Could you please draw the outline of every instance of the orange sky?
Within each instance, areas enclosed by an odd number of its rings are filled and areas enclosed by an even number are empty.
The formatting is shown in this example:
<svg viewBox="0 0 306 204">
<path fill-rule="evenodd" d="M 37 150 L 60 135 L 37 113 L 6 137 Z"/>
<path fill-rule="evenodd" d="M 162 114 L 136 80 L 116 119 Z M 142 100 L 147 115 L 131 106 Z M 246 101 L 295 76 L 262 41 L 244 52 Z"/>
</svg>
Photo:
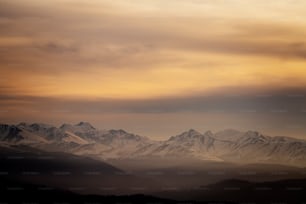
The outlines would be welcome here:
<svg viewBox="0 0 306 204">
<path fill-rule="evenodd" d="M 276 1 L 252 0 L 118 0 L 51 0 L 40 1 L 36 0 L 0 0 L 0 89 L 2 109 L 13 111 L 10 115 L 16 115 L 8 121 L 23 120 L 16 109 L 33 109 L 27 97 L 47 98 L 65 100 L 86 100 L 90 101 L 105 100 L 125 101 L 160 100 L 167 98 L 183 98 L 221 94 L 238 94 L 249 93 L 248 88 L 263 94 L 270 91 L 295 90 L 293 94 L 300 94 L 300 90 L 306 90 L 306 0 L 280 0 Z M 9 117 L 4 115 L 1 120 L 5 121 Z M 304 135 L 300 130 L 299 135 Z"/>
</svg>

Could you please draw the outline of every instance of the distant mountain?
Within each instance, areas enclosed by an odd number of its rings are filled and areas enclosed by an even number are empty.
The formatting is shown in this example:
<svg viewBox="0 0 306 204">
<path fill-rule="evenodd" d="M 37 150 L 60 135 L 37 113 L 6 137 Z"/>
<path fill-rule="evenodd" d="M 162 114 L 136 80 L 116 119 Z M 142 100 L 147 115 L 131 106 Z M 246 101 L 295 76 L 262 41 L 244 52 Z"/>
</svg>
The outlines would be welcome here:
<svg viewBox="0 0 306 204">
<path fill-rule="evenodd" d="M 33 147 L 49 151 L 69 152 L 78 155 L 84 155 L 106 159 L 143 158 L 157 157 L 178 158 L 190 158 L 202 160 L 233 162 L 236 163 L 270 163 L 300 166 L 306 166 L 306 141 L 304 140 L 287 137 L 275 137 L 267 136 L 255 131 L 251 131 L 243 132 L 230 129 L 215 133 L 209 131 L 202 133 L 192 129 L 170 138 L 164 141 L 154 141 L 142 136 L 129 133 L 121 129 L 117 130 L 99 130 L 94 127 L 88 122 L 81 122 L 75 125 L 65 124 L 59 127 L 55 127 L 50 125 L 36 123 L 32 124 L 21 123 L 17 125 L 0 125 L 0 135 L 1 145 L 24 144 Z"/>
<path fill-rule="evenodd" d="M 50 151 L 57 151 L 73 153 L 79 155 L 89 155 L 105 159 L 111 158 L 126 157 L 128 156 L 138 149 L 153 143 L 150 139 L 137 135 L 129 133 L 121 129 L 117 130 L 98 130 L 89 123 L 85 122 L 81 122 L 75 125 L 67 124 L 62 124 L 59 128 L 49 125 L 37 123 L 32 124 L 22 123 L 16 125 L 5 125 L 7 124 L 0 125 L 0 138 L 2 145 L 17 144 L 25 144 L 37 148 Z"/>
<path fill-rule="evenodd" d="M 203 134 L 192 129 L 179 135 L 171 137 L 171 138 L 165 141 L 148 146 L 138 150 L 135 155 L 148 156 L 174 157 L 184 158 L 189 157 L 193 157 L 205 160 L 221 160 L 209 152 L 214 151 L 216 139 L 214 138 L 212 133 L 209 131 Z"/>
</svg>

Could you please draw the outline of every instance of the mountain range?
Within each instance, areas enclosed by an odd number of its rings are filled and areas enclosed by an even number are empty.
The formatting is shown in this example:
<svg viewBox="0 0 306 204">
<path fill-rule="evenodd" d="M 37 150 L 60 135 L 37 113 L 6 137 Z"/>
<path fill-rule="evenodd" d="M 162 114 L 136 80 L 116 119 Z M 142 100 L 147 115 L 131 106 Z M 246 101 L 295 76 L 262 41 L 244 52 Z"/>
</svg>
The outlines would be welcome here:
<svg viewBox="0 0 306 204">
<path fill-rule="evenodd" d="M 306 166 L 306 141 L 299 139 L 289 137 L 277 136 L 273 137 L 262 134 L 256 131 L 248 131 L 244 132 L 236 130 L 230 129 L 214 133 L 210 131 L 202 133 L 192 129 L 162 141 L 156 141 L 146 137 L 135 134 L 129 133 L 121 129 L 117 130 L 101 130 L 97 129 L 87 122 L 81 122 L 74 125 L 68 124 L 64 124 L 59 127 L 45 124 L 35 123 L 32 124 L 22 123 L 16 125 L 0 124 L 0 145 L 9 148 L 17 145 L 21 145 L 52 152 L 62 152 L 71 153 L 76 155 L 89 156 L 103 160 L 140 158 L 144 159 L 155 158 L 168 158 L 172 159 L 183 158 L 190 158 L 202 161 L 211 161 L 239 163 L 257 163 L 280 164 L 304 167 Z"/>
</svg>

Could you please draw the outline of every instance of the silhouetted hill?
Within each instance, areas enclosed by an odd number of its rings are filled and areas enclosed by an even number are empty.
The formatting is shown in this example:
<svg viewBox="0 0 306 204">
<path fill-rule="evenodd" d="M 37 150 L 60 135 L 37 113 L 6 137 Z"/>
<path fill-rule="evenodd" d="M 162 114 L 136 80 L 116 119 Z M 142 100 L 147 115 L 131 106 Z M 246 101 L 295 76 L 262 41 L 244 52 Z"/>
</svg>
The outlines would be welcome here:
<svg viewBox="0 0 306 204">
<path fill-rule="evenodd" d="M 167 192 L 157 193 L 156 195 L 167 198 L 174 198 L 183 200 L 188 199 L 206 202 L 211 200 L 215 200 L 227 202 L 250 203 L 265 203 L 269 204 L 274 203 L 306 203 L 306 196 L 305 192 L 306 188 L 306 179 L 294 179 L 277 181 L 269 182 L 263 182 L 257 183 L 234 179 L 229 179 L 213 184 L 199 187 L 199 188 L 186 191 Z"/>
<path fill-rule="evenodd" d="M 127 195 L 116 196 L 114 195 L 103 196 L 95 195 L 82 195 L 74 193 L 45 186 L 41 186 L 35 185 L 13 180 L 2 178 L 0 180 L 0 203 L 15 203 L 13 204 L 36 203 L 48 204 L 61 203 L 82 204 L 89 203 L 114 204 L 125 203 L 134 204 L 144 203 L 151 204 L 155 203 L 162 204 L 179 204 L 177 203 L 200 204 L 213 203 L 217 204 L 221 202 L 202 202 L 190 201 L 190 200 L 182 202 L 170 199 L 165 199 L 143 194 Z M 227 204 L 226 203 L 222 202 L 223 204 Z"/>
</svg>

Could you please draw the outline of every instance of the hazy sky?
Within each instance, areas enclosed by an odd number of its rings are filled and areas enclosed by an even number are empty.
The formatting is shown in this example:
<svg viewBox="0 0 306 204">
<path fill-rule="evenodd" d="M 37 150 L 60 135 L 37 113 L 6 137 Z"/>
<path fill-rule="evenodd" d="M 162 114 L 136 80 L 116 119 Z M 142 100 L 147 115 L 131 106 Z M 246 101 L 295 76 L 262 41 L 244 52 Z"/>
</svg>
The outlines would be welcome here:
<svg viewBox="0 0 306 204">
<path fill-rule="evenodd" d="M 66 122 L 75 123 L 82 120 L 88 121 L 100 128 L 121 128 L 140 134 L 159 138 L 174 135 L 186 129 L 193 128 L 203 131 L 210 129 L 214 131 L 230 128 L 259 130 L 272 135 L 288 135 L 306 138 L 306 0 L 279 0 L 275 1 L 257 0 L 87 0 L 0 0 L 0 123 L 16 123 L 22 121 L 51 123 L 57 125 Z"/>
</svg>

